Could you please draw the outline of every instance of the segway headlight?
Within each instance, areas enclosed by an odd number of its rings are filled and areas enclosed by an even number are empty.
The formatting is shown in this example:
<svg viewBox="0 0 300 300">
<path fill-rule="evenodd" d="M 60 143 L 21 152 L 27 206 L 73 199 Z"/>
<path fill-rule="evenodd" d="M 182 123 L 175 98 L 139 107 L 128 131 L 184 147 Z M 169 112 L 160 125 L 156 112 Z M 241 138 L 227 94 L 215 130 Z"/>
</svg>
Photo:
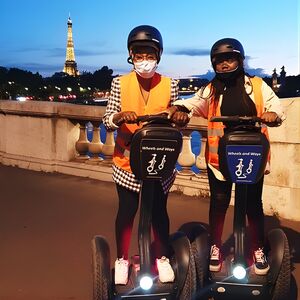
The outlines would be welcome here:
<svg viewBox="0 0 300 300">
<path fill-rule="evenodd" d="M 237 279 L 241 280 L 245 278 L 246 274 L 246 269 L 241 265 L 236 265 L 235 267 L 234 265 L 233 272 L 233 276 Z"/>
<path fill-rule="evenodd" d="M 142 276 L 140 280 L 140 287 L 144 290 L 148 290 L 152 287 L 153 283 L 153 282 L 152 278 L 148 275 L 144 275 L 146 276 Z"/>
</svg>

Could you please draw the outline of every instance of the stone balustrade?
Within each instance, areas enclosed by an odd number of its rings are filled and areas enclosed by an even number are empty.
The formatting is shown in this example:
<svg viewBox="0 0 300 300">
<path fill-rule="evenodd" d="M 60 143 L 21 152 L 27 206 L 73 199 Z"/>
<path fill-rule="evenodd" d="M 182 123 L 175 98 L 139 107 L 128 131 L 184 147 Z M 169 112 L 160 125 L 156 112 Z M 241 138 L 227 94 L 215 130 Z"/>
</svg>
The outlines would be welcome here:
<svg viewBox="0 0 300 300">
<path fill-rule="evenodd" d="M 0 103 L 0 163 L 38 171 L 57 172 L 78 176 L 88 177 L 104 181 L 111 181 L 111 164 L 115 138 L 113 132 L 106 132 L 102 123 L 102 118 L 106 107 L 67 104 L 36 101 L 22 102 L 3 100 Z M 300 145 L 300 98 L 293 98 L 289 99 L 282 99 L 282 103 L 285 108 L 287 119 L 280 128 L 270 128 L 272 169 L 271 175 L 265 176 L 265 183 L 263 196 L 265 213 L 288 219 L 300 220 L 300 183 L 298 179 L 300 174 Z M 209 192 L 204 155 L 206 140 L 206 120 L 199 118 L 192 118 L 188 126 L 183 131 L 183 145 L 181 153 L 178 159 L 178 175 L 172 189 L 192 196 L 208 196 Z"/>
</svg>

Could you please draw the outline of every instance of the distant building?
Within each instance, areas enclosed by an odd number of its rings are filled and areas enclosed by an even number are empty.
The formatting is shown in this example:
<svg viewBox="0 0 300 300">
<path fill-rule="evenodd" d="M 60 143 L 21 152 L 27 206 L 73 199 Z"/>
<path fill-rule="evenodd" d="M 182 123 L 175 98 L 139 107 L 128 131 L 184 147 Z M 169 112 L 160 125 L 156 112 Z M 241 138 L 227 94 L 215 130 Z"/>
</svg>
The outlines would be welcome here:
<svg viewBox="0 0 300 300">
<path fill-rule="evenodd" d="M 272 76 L 272 89 L 276 92 L 278 91 L 280 84 L 279 86 L 278 79 L 278 74 L 276 72 L 276 68 L 274 68 Z"/>
<path fill-rule="evenodd" d="M 285 68 L 286 67 L 282 66 L 280 74 L 280 82 L 281 86 L 284 86 L 286 81 L 286 75 Z"/>
<path fill-rule="evenodd" d="M 77 69 L 77 64 L 75 60 L 74 45 L 72 35 L 72 22 L 70 16 L 69 16 L 67 24 L 68 26 L 67 39 L 66 58 L 66 59 L 63 71 L 64 72 L 72 76 L 76 76 L 79 75 L 79 71 Z"/>
<path fill-rule="evenodd" d="M 276 93 L 279 92 L 281 93 L 285 88 L 286 82 L 286 73 L 284 65 L 283 67 L 282 65 L 281 70 L 279 78 L 278 75 L 276 72 L 276 68 L 274 68 L 272 76 L 272 88 Z"/>
</svg>

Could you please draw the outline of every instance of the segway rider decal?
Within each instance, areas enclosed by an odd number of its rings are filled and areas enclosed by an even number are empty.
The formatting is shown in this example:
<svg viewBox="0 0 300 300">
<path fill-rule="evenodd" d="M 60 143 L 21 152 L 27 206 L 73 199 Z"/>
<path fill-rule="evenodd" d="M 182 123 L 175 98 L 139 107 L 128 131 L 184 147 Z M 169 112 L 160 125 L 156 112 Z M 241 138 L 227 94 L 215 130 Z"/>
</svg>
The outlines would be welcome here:
<svg viewBox="0 0 300 300">
<path fill-rule="evenodd" d="M 158 167 L 159 170 L 163 170 L 166 160 L 166 155 L 164 155 L 160 164 Z"/>
<path fill-rule="evenodd" d="M 152 154 L 152 158 L 149 162 L 148 161 L 149 165 L 147 168 L 148 174 L 151 175 L 156 175 L 157 173 L 156 169 L 155 171 L 154 168 L 156 163 L 156 159 L 155 159 L 157 155 L 158 154 Z"/>
<path fill-rule="evenodd" d="M 176 163 L 175 150 L 177 146 L 175 141 L 156 139 L 144 139 L 141 146 L 140 150 L 140 154 L 143 153 L 140 157 L 141 165 L 145 167 L 143 167 L 143 173 L 146 178 L 163 178 L 166 171 L 170 169 L 172 170 L 172 166 Z"/>
<path fill-rule="evenodd" d="M 235 174 L 239 179 L 243 179 L 247 178 L 246 174 L 244 172 L 243 174 L 243 169 L 244 165 L 243 162 L 243 158 L 239 159 L 238 158 L 239 162 L 237 166 L 236 164 L 236 169 Z M 249 174 L 253 173 L 252 172 L 253 163 L 253 159 L 250 159 L 249 165 L 247 169 L 246 168 L 246 173 Z"/>
<path fill-rule="evenodd" d="M 246 171 L 248 175 L 249 174 L 252 172 L 253 163 L 253 159 L 250 159 L 249 165 Z"/>
<path fill-rule="evenodd" d="M 239 178 L 245 178 L 245 176 L 242 171 L 243 171 L 243 167 L 244 167 L 243 163 L 243 159 L 242 158 L 237 160 L 239 160 L 239 162 L 237 166 L 236 164 L 237 171 L 236 169 L 235 175 Z M 242 173 L 244 177 L 241 177 Z"/>
<path fill-rule="evenodd" d="M 233 182 L 238 183 L 255 183 L 256 178 L 262 155 L 261 150 L 262 152 L 261 146 L 240 146 L 231 145 L 227 147 L 227 163 L 229 167 L 231 177 Z"/>
<path fill-rule="evenodd" d="M 151 175 L 157 175 L 158 173 L 156 168 L 155 170 L 155 165 L 157 161 L 156 158 L 157 154 L 152 154 L 152 159 L 148 162 L 149 166 L 147 168 L 148 174 Z M 166 155 L 163 155 L 163 157 L 160 164 L 158 166 L 158 170 L 163 170 L 166 160 Z"/>
</svg>

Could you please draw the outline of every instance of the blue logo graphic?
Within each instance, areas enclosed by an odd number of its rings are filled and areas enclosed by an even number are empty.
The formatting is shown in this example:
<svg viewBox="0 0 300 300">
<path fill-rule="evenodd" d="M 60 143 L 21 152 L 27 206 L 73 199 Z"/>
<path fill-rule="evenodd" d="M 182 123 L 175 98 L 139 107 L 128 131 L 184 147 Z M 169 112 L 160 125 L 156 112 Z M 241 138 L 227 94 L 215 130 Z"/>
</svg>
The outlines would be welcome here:
<svg viewBox="0 0 300 300">
<path fill-rule="evenodd" d="M 230 173 L 231 178 L 233 183 L 243 183 L 252 184 L 256 182 L 257 174 L 259 170 L 262 157 L 262 146 L 258 145 L 227 145 L 226 148 L 226 154 L 228 166 Z"/>
</svg>

